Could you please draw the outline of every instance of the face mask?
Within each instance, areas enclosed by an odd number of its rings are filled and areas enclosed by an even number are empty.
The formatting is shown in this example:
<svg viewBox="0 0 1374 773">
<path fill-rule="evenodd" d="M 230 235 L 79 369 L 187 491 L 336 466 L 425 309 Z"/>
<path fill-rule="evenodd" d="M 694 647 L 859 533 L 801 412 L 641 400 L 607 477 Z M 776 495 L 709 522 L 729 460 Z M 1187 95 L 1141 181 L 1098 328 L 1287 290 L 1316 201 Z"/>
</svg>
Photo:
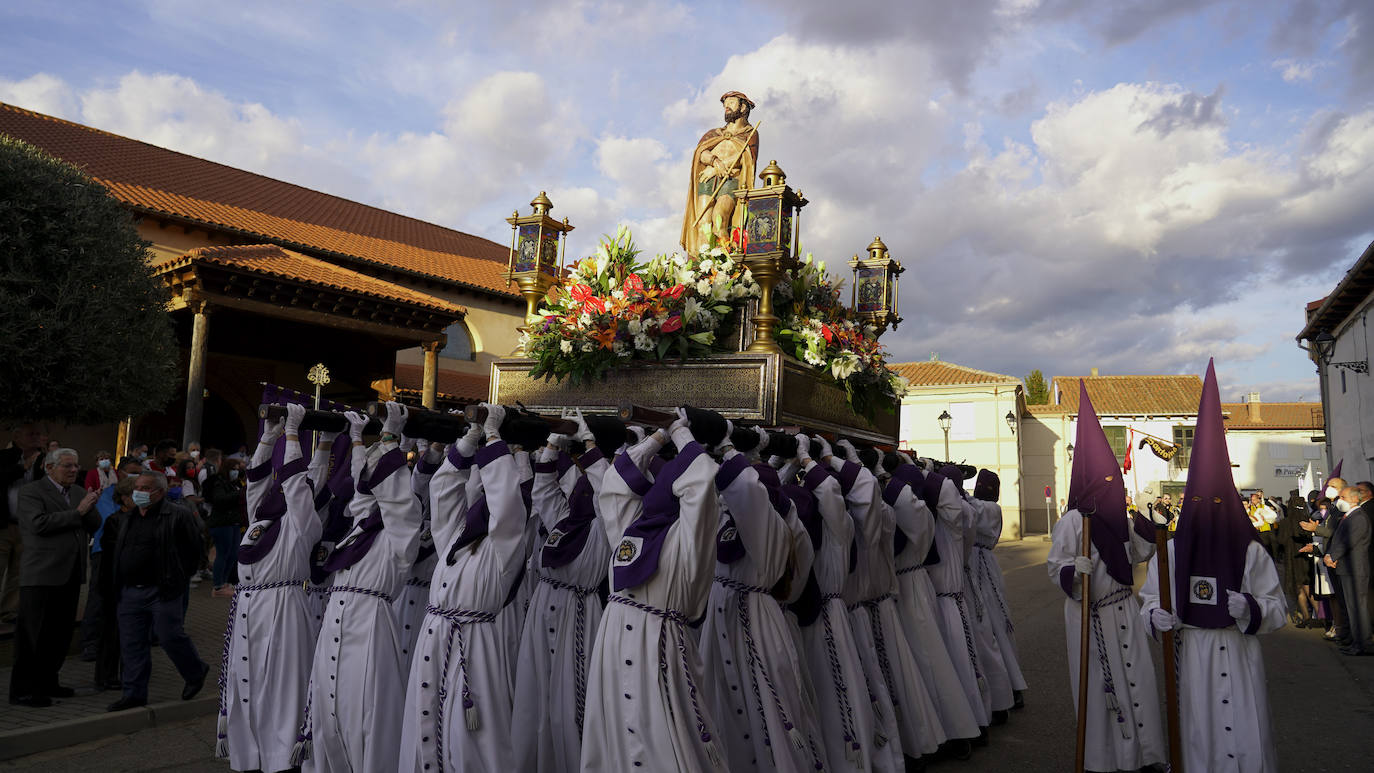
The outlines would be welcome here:
<svg viewBox="0 0 1374 773">
<path fill-rule="evenodd" d="M 229 480 L 234 481 L 238 479 L 240 471 L 238 469 L 234 469 L 229 471 Z"/>
<path fill-rule="evenodd" d="M 200 456 L 200 450 L 193 450 L 188 453 L 192 459 L 198 459 Z"/>
<path fill-rule="evenodd" d="M 140 461 L 146 461 L 147 457 L 148 457 L 147 453 L 141 452 L 136 455 L 136 458 Z"/>
<path fill-rule="evenodd" d="M 131 498 L 136 507 L 143 508 L 148 507 L 151 502 L 151 496 L 149 492 L 134 490 L 136 491 L 131 492 Z"/>
<path fill-rule="evenodd" d="M 1335 500 L 1339 493 L 1334 487 L 1327 486 L 1324 492 L 1326 497 L 1330 499 Z"/>
<path fill-rule="evenodd" d="M 1339 499 L 1334 503 L 1338 509 L 1343 513 L 1349 513 L 1353 506 L 1347 501 L 1343 499 Z"/>
<path fill-rule="evenodd" d="M 102 470 L 108 470 L 111 466 L 111 460 L 107 459 L 99 459 L 98 462 L 98 467 Z"/>
</svg>

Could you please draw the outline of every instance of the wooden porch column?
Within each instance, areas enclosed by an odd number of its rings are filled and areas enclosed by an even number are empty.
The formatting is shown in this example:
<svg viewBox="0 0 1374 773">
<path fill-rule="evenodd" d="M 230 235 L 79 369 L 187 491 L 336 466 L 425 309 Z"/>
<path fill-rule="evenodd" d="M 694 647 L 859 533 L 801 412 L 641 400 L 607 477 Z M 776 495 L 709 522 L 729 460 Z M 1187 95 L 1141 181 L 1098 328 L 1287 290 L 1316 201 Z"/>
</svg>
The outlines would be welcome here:
<svg viewBox="0 0 1374 773">
<path fill-rule="evenodd" d="M 188 307 L 193 313 L 193 321 L 187 378 L 183 437 L 181 448 L 185 449 L 192 442 L 200 442 L 200 434 L 202 429 L 205 376 L 210 308 L 208 303 L 202 299 L 188 301 Z"/>
<path fill-rule="evenodd" d="M 444 340 L 421 343 L 424 354 L 422 382 L 422 406 L 432 410 L 437 408 L 438 351 L 444 346 Z"/>
</svg>

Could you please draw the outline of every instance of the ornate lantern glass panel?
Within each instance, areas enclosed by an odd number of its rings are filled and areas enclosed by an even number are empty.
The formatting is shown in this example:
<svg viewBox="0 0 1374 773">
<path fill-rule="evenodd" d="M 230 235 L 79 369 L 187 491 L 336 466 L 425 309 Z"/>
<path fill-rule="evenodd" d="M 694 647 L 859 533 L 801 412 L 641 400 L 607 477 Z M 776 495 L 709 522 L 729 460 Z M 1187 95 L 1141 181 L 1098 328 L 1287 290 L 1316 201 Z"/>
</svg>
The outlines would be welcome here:
<svg viewBox="0 0 1374 773">
<path fill-rule="evenodd" d="M 558 222 L 547 213 L 554 207 L 543 190 L 530 203 L 533 209 L 531 214 L 522 216 L 516 211 L 506 220 L 512 227 L 512 240 L 508 265 L 507 283 L 516 282 L 527 304 L 526 325 L 532 325 L 536 319 L 538 306 L 552 286 L 562 280 L 562 259 L 560 244 L 565 252 L 566 236 L 573 228 L 566 219 Z"/>
<path fill-rule="evenodd" d="M 795 252 L 799 238 L 798 215 L 808 201 L 798 192 L 794 192 L 786 183 L 785 175 L 773 160 L 759 173 L 764 183 L 761 187 L 736 191 L 735 196 L 746 211 L 743 260 L 762 290 L 758 306 L 758 313 L 751 319 L 756 337 L 746 350 L 781 352 L 773 336 L 773 330 L 779 319 L 773 314 L 772 287 L 796 263 Z"/>
<path fill-rule="evenodd" d="M 904 269 L 901 264 L 890 256 L 887 248 L 880 238 L 876 237 L 868 247 L 866 258 L 855 256 L 849 262 L 853 271 L 853 289 L 852 306 L 859 316 L 875 326 L 881 334 L 890 324 L 894 329 L 902 319 L 897 315 L 898 301 L 898 278 Z"/>
</svg>

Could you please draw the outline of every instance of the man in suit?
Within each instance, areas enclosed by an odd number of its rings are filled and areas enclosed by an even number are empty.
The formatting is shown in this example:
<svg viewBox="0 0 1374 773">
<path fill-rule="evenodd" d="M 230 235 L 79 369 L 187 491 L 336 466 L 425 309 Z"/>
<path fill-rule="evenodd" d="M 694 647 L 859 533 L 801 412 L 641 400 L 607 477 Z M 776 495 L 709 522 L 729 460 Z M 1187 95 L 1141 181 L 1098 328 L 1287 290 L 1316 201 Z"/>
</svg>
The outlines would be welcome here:
<svg viewBox="0 0 1374 773">
<path fill-rule="evenodd" d="M 49 706 L 53 697 L 72 697 L 72 689 L 59 685 L 58 676 L 71 641 L 81 585 L 85 578 L 87 539 L 101 523 L 95 504 L 100 495 L 75 484 L 79 466 L 78 454 L 70 448 L 59 448 L 48 453 L 45 460 L 46 475 L 19 488 L 17 514 L 24 548 L 20 570 L 20 605 L 10 692 L 10 703 L 38 708 Z"/>
<path fill-rule="evenodd" d="M 1371 527 L 1371 491 L 1356 485 L 1343 488 L 1335 505 L 1346 514 L 1335 531 L 1325 557 L 1326 565 L 1339 575 L 1350 633 L 1351 643 L 1340 651 L 1345 655 L 1363 655 L 1374 654 L 1374 643 L 1370 642 L 1371 628 L 1369 603 Z"/>
</svg>

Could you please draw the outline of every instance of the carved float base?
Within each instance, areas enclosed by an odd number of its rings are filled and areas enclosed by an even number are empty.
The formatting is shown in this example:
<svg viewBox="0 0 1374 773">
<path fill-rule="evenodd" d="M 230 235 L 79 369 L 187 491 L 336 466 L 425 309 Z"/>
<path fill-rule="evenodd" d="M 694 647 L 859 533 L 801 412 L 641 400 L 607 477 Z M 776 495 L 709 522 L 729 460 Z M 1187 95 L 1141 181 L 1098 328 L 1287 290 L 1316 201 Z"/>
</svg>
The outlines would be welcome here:
<svg viewBox="0 0 1374 773">
<path fill-rule="evenodd" d="M 530 378 L 534 360 L 522 358 L 508 358 L 493 362 L 489 400 L 510 406 L 518 402 L 537 412 L 555 412 L 565 407 L 578 407 L 588 412 L 613 413 L 623 401 L 666 411 L 683 404 L 714 410 L 727 417 L 771 425 L 800 425 L 877 443 L 896 444 L 898 431 L 897 404 L 891 413 L 880 413 L 871 421 L 855 413 L 847 404 L 843 389 L 791 357 L 776 353 L 741 352 L 667 363 L 639 363 L 609 372 L 606 379 L 574 386 L 569 380 L 558 381 Z"/>
</svg>

